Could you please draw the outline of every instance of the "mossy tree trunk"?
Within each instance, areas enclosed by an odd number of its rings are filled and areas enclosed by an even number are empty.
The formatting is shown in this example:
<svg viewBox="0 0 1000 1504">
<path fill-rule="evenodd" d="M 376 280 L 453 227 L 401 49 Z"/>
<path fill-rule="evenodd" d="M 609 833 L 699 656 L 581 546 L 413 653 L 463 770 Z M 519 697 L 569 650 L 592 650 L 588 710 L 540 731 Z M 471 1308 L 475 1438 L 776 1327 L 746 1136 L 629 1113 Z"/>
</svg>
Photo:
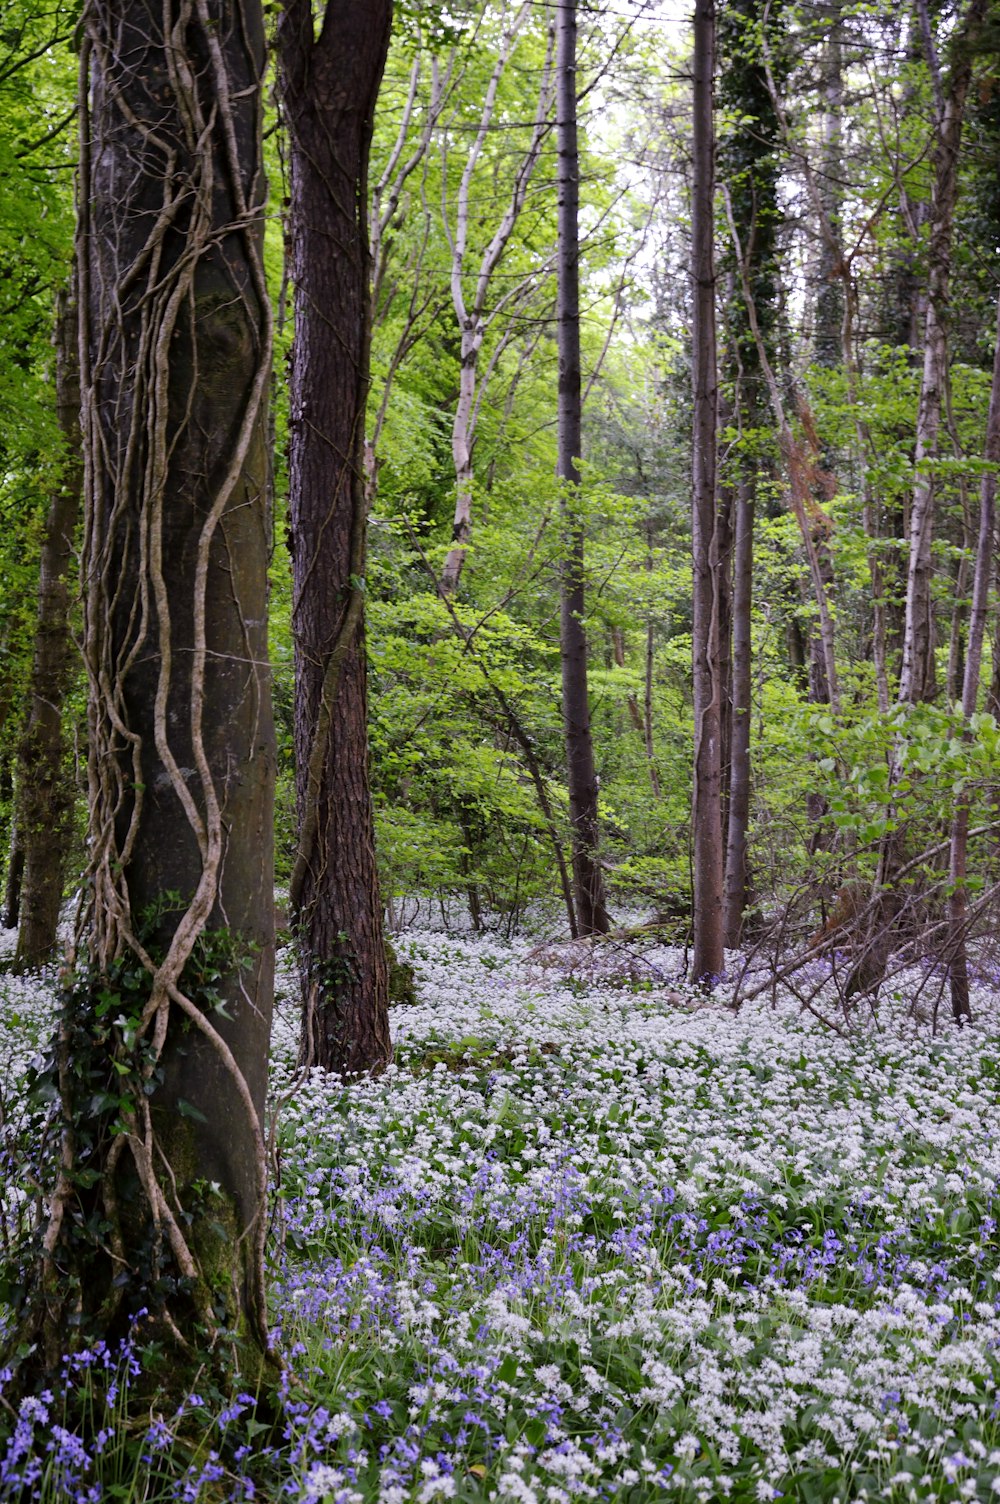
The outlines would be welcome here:
<svg viewBox="0 0 1000 1504">
<path fill-rule="evenodd" d="M 388 982 L 368 774 L 367 701 L 364 620 L 366 525 L 364 430 L 369 379 L 370 314 L 367 169 L 375 102 L 389 45 L 391 0 L 330 0 L 317 26 L 309 0 L 286 0 L 279 30 L 281 93 L 290 142 L 292 275 L 295 303 L 289 455 L 296 695 L 295 732 L 299 837 L 289 892 L 298 936 L 304 1002 L 302 1061 L 341 1073 L 378 1071 L 390 1060 Z"/>
<path fill-rule="evenodd" d="M 272 997 L 273 915 L 272 839 L 274 752 L 266 637 L 266 567 L 269 548 L 266 396 L 270 375 L 270 314 L 261 261 L 263 178 L 260 152 L 264 35 L 259 0 L 88 0 L 83 19 L 80 217 L 78 251 L 84 498 L 82 569 L 85 662 L 89 685 L 89 908 L 51 1072 L 62 1103 L 62 1151 L 42 1233 L 34 1319 L 45 1361 L 55 1364 L 68 1342 L 115 1334 L 139 1307 L 174 1357 L 178 1384 L 203 1360 L 199 1349 L 231 1331 L 249 1369 L 259 1371 L 267 1350 L 262 1264 L 266 1181 L 262 1121 Z"/>
</svg>

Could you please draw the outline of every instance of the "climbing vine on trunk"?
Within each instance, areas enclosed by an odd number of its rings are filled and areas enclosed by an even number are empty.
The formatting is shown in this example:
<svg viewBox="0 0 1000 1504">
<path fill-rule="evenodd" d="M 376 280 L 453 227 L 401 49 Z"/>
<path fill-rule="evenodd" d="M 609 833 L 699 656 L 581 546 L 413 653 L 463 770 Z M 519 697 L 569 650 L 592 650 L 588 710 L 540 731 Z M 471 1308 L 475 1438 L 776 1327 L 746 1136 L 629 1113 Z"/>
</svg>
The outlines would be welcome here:
<svg viewBox="0 0 1000 1504">
<path fill-rule="evenodd" d="M 266 1178 L 262 1122 L 273 971 L 272 801 L 274 761 L 266 640 L 267 484 L 266 405 L 271 353 L 270 313 L 261 260 L 263 181 L 260 150 L 263 25 L 257 0 L 174 0 L 154 10 L 137 0 L 88 0 L 82 23 L 79 232 L 81 419 L 84 458 L 83 651 L 89 686 L 89 863 L 73 979 L 46 1079 L 60 1102 L 58 1169 L 39 1225 L 33 1293 L 20 1314 L 44 1338 L 38 1350 L 51 1367 L 73 1335 L 114 1334 L 142 1307 L 185 1371 L 224 1331 L 234 1335 L 249 1367 L 259 1370 L 268 1348 L 262 1265 Z"/>
</svg>

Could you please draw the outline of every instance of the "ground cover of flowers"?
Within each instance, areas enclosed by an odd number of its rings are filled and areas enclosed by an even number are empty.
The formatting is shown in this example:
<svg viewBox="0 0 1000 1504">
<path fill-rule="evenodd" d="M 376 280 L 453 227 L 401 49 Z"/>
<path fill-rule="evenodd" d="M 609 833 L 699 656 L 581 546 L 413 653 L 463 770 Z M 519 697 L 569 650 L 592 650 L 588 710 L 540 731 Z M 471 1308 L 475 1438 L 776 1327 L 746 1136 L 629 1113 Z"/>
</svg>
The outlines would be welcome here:
<svg viewBox="0 0 1000 1504">
<path fill-rule="evenodd" d="M 933 1036 L 892 999 L 842 1038 L 791 1006 L 701 1007 L 672 980 L 681 958 L 655 951 L 632 976 L 572 975 L 525 958 L 526 946 L 411 932 L 396 943 L 420 974 L 420 1004 L 393 1012 L 396 1064 L 381 1080 L 343 1087 L 294 1077 L 295 1009 L 290 969 L 285 969 L 274 1046 L 274 1101 L 281 1101 L 271 1252 L 275 1330 L 291 1366 L 282 1438 L 264 1459 L 241 1421 L 250 1399 L 188 1403 L 204 1411 L 204 1448 L 177 1465 L 174 1492 L 142 1484 L 142 1467 L 163 1480 L 177 1417 L 153 1417 L 140 1470 L 117 1476 L 102 1456 L 79 1456 L 55 1491 L 53 1415 L 33 1413 L 20 1420 L 20 1452 L 3 1463 L 8 1480 L 35 1468 L 34 1497 L 278 1499 L 354 1504 L 424 1501 L 714 1500 L 987 1499 L 1000 1494 L 1000 1141 L 1000 1026 L 995 995 L 982 988 L 972 1029 Z M 37 1028 L 43 1004 L 5 981 L 9 1052 Z"/>
</svg>

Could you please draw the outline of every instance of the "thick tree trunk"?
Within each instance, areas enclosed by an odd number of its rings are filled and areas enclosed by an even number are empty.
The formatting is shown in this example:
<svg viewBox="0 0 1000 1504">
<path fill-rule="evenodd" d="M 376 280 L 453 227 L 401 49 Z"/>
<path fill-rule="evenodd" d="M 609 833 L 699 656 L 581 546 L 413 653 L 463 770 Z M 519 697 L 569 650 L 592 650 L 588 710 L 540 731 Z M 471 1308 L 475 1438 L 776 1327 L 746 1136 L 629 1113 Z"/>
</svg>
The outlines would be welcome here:
<svg viewBox="0 0 1000 1504">
<path fill-rule="evenodd" d="M 557 13 L 558 234 L 558 343 L 559 357 L 557 474 L 563 485 L 564 544 L 566 553 L 562 569 L 560 631 L 563 714 L 566 748 L 576 916 L 580 934 L 607 933 L 610 927 L 599 857 L 598 788 L 590 723 L 584 581 L 584 530 L 574 507 L 574 494 L 580 483 L 578 463 L 582 450 L 582 413 L 580 343 L 578 210 L 579 200 L 579 165 L 577 141 L 576 0 L 561 0 Z"/>
<path fill-rule="evenodd" d="M 54 1080 L 63 1104 L 62 1158 L 41 1243 L 38 1361 L 57 1365 L 68 1344 L 112 1336 L 141 1305 L 149 1309 L 145 1325 L 172 1353 L 171 1385 L 186 1386 L 206 1360 L 198 1345 L 232 1329 L 244 1365 L 259 1376 L 268 1349 L 263 1271 L 266 1159 L 262 1130 L 273 972 L 273 740 L 266 634 L 267 502 L 266 395 L 270 378 L 270 309 L 263 277 L 261 132 L 264 31 L 256 0 L 204 0 L 159 10 L 139 0 L 91 0 L 84 14 L 83 64 L 90 69 L 81 122 L 79 267 L 82 424 L 85 470 L 82 575 L 89 698 L 90 904 L 83 960 L 59 1034 Z"/>
<path fill-rule="evenodd" d="M 63 767 L 62 708 L 70 676 L 72 647 L 69 630 L 69 575 L 75 533 L 79 519 L 82 478 L 80 461 L 78 323 L 76 302 L 65 296 L 60 301 L 56 332 L 56 399 L 59 423 L 67 444 L 67 460 L 63 481 L 51 498 L 41 550 L 39 596 L 27 723 L 18 751 L 19 825 L 24 845 L 24 879 L 14 969 L 31 970 L 50 960 L 55 950 L 74 791 Z"/>
<path fill-rule="evenodd" d="M 716 490 L 718 391 L 716 344 L 714 229 L 714 94 L 715 16 L 714 0 L 696 0 L 694 27 L 692 244 L 693 318 L 692 324 L 694 417 L 693 422 L 693 496 L 692 519 L 693 597 L 694 778 L 693 789 L 694 937 L 692 975 L 696 982 L 710 987 L 723 970 L 723 882 L 721 754 L 721 670 L 719 652 L 720 604 Z"/>
<path fill-rule="evenodd" d="M 364 427 L 369 378 L 370 313 L 367 172 L 375 103 L 388 46 L 392 10 L 389 0 L 329 4 L 316 31 L 309 0 L 287 0 L 279 31 L 282 101 L 290 138 L 292 275 L 295 295 L 295 339 L 292 359 L 289 470 L 296 692 L 295 731 L 299 836 L 290 893 L 297 931 L 304 998 L 302 1061 L 341 1073 L 378 1072 L 392 1058 L 388 1021 L 388 982 L 368 774 L 364 605 L 366 542 Z"/>
</svg>

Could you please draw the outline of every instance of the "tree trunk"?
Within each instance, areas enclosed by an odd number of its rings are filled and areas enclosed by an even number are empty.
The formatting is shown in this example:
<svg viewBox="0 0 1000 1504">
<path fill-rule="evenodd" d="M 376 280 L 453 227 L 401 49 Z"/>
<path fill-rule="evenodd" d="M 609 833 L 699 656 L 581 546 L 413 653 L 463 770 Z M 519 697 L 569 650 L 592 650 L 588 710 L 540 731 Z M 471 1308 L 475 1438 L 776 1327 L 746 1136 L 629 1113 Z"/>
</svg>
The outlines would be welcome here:
<svg viewBox="0 0 1000 1504">
<path fill-rule="evenodd" d="M 659 773 L 656 763 L 653 735 L 653 689 L 655 656 L 654 623 L 649 619 L 646 625 L 645 644 L 644 695 L 644 746 L 652 794 L 655 800 L 661 799 L 661 787 Z"/>
<path fill-rule="evenodd" d="M 995 524 L 996 467 L 1000 461 L 1000 303 L 998 299 L 995 354 L 984 453 L 985 468 L 981 478 L 979 526 L 962 695 L 962 713 L 967 723 L 976 711 L 995 551 Z M 969 808 L 963 797 L 956 802 L 951 828 L 949 874 L 949 940 L 948 955 L 953 1018 L 961 1024 L 971 1017 L 967 961 L 966 935 L 968 919 L 967 888 L 967 855 Z"/>
<path fill-rule="evenodd" d="M 932 466 L 937 456 L 942 411 L 948 380 L 947 330 L 954 216 L 958 190 L 958 165 L 966 100 L 971 76 L 971 41 L 981 23 L 987 0 L 972 0 L 952 42 L 954 57 L 946 95 L 941 101 L 937 119 L 928 254 L 928 294 L 924 335 L 924 357 L 916 431 L 915 474 L 909 520 L 909 545 L 904 634 L 898 698 L 901 704 L 932 700 L 936 692 L 932 590 L 933 569 L 932 556 L 934 479 Z M 933 46 L 927 21 L 927 44 Z M 936 78 L 936 59 L 929 59 Z M 919 0 L 925 20 L 924 0 Z"/>
<path fill-rule="evenodd" d="M 19 825 L 24 845 L 24 877 L 15 970 L 33 970 L 51 959 L 55 950 L 74 791 L 63 767 L 62 709 L 71 671 L 68 577 L 79 514 L 82 479 L 80 459 L 78 325 L 76 302 L 64 296 L 60 300 L 56 331 L 56 402 L 60 427 L 68 445 L 64 479 L 51 498 L 41 549 L 38 613 L 33 657 L 28 720 L 18 751 Z"/>
<path fill-rule="evenodd" d="M 304 1000 L 302 1062 L 342 1073 L 379 1071 L 392 1058 L 388 1021 L 388 982 L 368 774 L 364 606 L 366 543 L 364 428 L 369 378 L 370 313 L 367 172 L 375 103 L 387 51 L 391 18 L 390 0 L 328 4 L 316 34 L 310 0 L 288 0 L 279 26 L 281 93 L 290 140 L 292 273 L 295 302 L 295 339 L 292 358 L 289 469 L 296 691 L 295 738 L 299 838 L 289 893 L 297 931 Z"/>
<path fill-rule="evenodd" d="M 248 1374 L 259 1378 L 269 1350 L 263 1276 L 266 1162 L 262 1128 L 273 975 L 273 745 L 266 633 L 268 552 L 266 398 L 270 377 L 270 309 L 262 269 L 262 211 L 266 196 L 261 161 L 263 18 L 255 0 L 194 0 L 179 14 L 134 0 L 92 0 L 84 16 L 83 47 L 91 85 L 82 102 L 79 249 L 81 413 L 85 468 L 82 576 L 89 699 L 89 900 L 83 958 L 60 1029 L 52 1077 L 62 1104 L 61 1159 L 39 1253 L 35 1362 L 55 1366 L 69 1345 L 115 1336 L 140 1307 L 149 1308 L 144 1328 L 171 1353 L 170 1383 L 181 1395 L 209 1361 L 201 1347 L 230 1330 Z"/>
<path fill-rule="evenodd" d="M 753 480 L 744 476 L 737 491 L 733 587 L 732 675 L 729 802 L 724 889 L 724 928 L 726 945 L 736 949 L 740 943 L 744 913 L 749 897 L 749 876 L 747 838 L 750 804 L 751 770 L 752 652 L 751 631 L 753 544 L 755 501 Z"/>
<path fill-rule="evenodd" d="M 735 417 L 745 443 L 735 457 L 735 520 L 733 531 L 731 666 L 728 700 L 729 746 L 725 833 L 724 932 L 726 946 L 738 947 L 749 893 L 748 835 L 751 767 L 753 528 L 759 478 L 769 467 L 754 436 L 766 426 L 761 351 L 773 345 L 778 314 L 776 240 L 781 214 L 778 202 L 780 112 L 778 99 L 770 96 L 784 74 L 780 41 L 784 25 L 782 7 L 762 0 L 732 0 L 720 17 L 720 99 L 732 123 L 719 145 L 720 174 L 724 179 L 740 244 L 738 278 L 730 274 L 727 294 L 729 346 L 726 353 L 733 383 Z M 747 130 L 746 119 L 754 119 L 753 130 Z"/>
<path fill-rule="evenodd" d="M 582 449 L 578 215 L 579 195 L 579 165 L 577 141 L 576 0 L 561 0 L 557 12 L 558 254 L 558 350 L 559 354 L 557 475 L 563 486 L 565 558 L 562 567 L 560 629 L 563 713 L 566 750 L 576 916 L 580 934 L 608 933 L 610 926 L 599 859 L 598 788 L 589 713 L 587 646 L 585 630 L 584 529 L 576 511 L 575 496 L 580 480 L 578 464 Z"/>
<path fill-rule="evenodd" d="M 826 36 L 823 49 L 820 84 L 823 114 L 823 140 L 821 160 L 820 198 L 826 223 L 819 237 L 818 287 L 816 292 L 814 349 L 817 364 L 834 368 L 840 359 L 844 301 L 842 282 L 841 212 L 843 172 L 842 150 L 843 112 L 842 46 L 840 36 L 840 5 L 836 2 L 822 18 Z"/>
<path fill-rule="evenodd" d="M 15 808 L 15 813 L 12 819 L 7 869 L 4 894 L 3 924 L 6 929 L 15 929 L 19 921 L 24 871 L 25 854 L 21 836 L 21 831 Z"/>
<path fill-rule="evenodd" d="M 456 496 L 451 545 L 443 565 L 440 584 L 442 591 L 451 595 L 457 591 L 471 537 L 474 473 L 472 454 L 478 359 L 484 333 L 481 322 L 467 314 L 461 333 L 461 348 L 459 382 L 459 396 L 453 421 L 452 438 L 452 451 L 456 482 Z"/>
<path fill-rule="evenodd" d="M 471 295 L 466 289 L 469 232 L 475 218 L 470 194 L 474 175 L 493 128 L 500 84 L 518 39 L 531 18 L 531 3 L 521 3 L 512 14 L 504 14 L 504 25 L 476 129 L 455 196 L 453 223 L 446 218 L 445 231 L 451 253 L 450 284 L 452 302 L 460 338 L 459 394 L 452 428 L 452 452 L 456 481 L 456 497 L 451 544 L 442 567 L 439 590 L 449 596 L 458 590 L 472 534 L 474 473 L 473 454 L 479 415 L 490 376 L 509 337 L 503 335 L 495 346 L 484 371 L 480 371 L 479 362 L 486 334 L 502 309 L 514 313 L 521 298 L 531 297 L 537 282 L 537 267 L 507 281 L 503 293 L 489 305 L 493 280 L 519 218 L 546 137 L 551 99 L 552 30 L 551 26 L 530 141 L 515 169 L 513 183 L 492 235 L 480 258 Z M 443 172 L 447 182 L 447 158 Z"/>
<path fill-rule="evenodd" d="M 692 543 L 693 563 L 693 688 L 694 692 L 693 877 L 694 938 L 692 976 L 697 983 L 710 987 L 723 970 L 723 879 L 721 756 L 721 672 L 719 652 L 719 565 L 716 493 L 718 395 L 716 344 L 714 230 L 714 104 L 715 0 L 696 0 L 694 23 L 693 108 L 692 268 L 693 288 L 692 357 L 694 398 Z"/>
</svg>

